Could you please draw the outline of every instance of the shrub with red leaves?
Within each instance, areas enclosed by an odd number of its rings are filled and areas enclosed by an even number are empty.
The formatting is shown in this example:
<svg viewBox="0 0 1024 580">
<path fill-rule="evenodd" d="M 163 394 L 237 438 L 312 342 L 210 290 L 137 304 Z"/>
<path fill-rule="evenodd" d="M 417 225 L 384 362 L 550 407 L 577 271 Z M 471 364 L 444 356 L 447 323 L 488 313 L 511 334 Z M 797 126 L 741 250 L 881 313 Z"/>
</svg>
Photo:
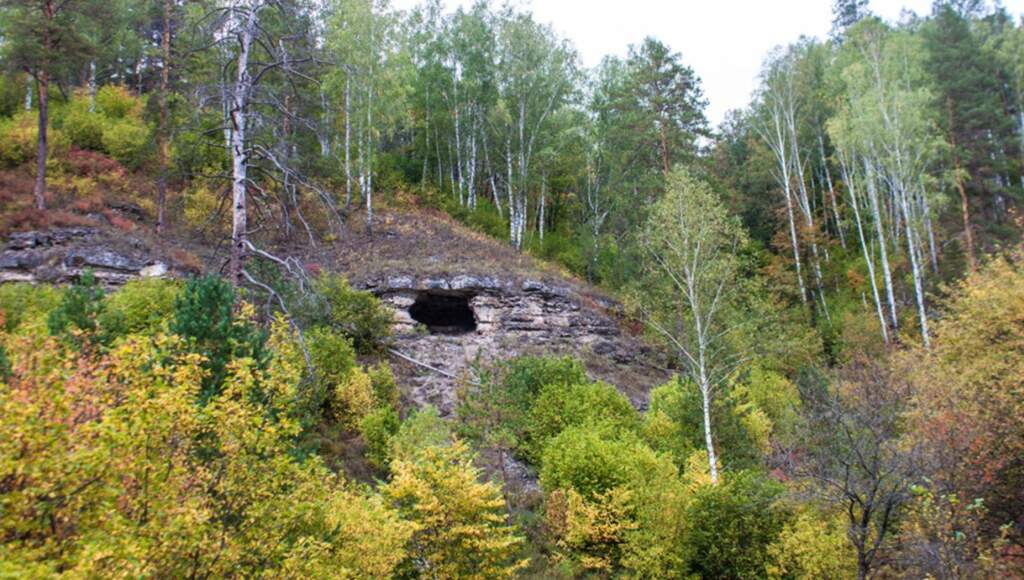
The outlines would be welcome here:
<svg viewBox="0 0 1024 580">
<path fill-rule="evenodd" d="M 115 160 L 99 152 L 80 149 L 73 147 L 69 153 L 66 161 L 72 172 L 79 176 L 86 177 L 95 177 L 103 175 L 115 175 L 123 178 L 127 173 L 125 167 Z"/>
</svg>

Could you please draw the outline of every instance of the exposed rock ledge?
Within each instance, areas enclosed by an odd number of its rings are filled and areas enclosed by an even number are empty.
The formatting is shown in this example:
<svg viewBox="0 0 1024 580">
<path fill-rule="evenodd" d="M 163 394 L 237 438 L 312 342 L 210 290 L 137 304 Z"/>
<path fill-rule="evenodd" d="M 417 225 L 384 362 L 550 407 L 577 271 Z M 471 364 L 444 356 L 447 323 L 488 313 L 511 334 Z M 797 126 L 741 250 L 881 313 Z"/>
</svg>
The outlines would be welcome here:
<svg viewBox="0 0 1024 580">
<path fill-rule="evenodd" d="M 405 365 L 402 371 L 411 386 L 409 402 L 419 406 L 432 403 L 444 414 L 450 414 L 456 406 L 459 377 L 465 377 L 473 362 L 487 363 L 522 354 L 572 354 L 581 358 L 594 378 L 609 381 L 623 389 L 637 407 L 645 407 L 649 388 L 667 378 L 667 372 L 661 369 L 655 354 L 638 340 L 622 332 L 612 313 L 619 309 L 617 304 L 605 298 L 582 295 L 569 285 L 559 285 L 528 279 L 522 280 L 466 275 L 420 277 L 393 275 L 366 280 L 360 285 L 377 295 L 395 311 L 395 349 L 444 373 L 433 371 L 423 366 Z"/>
<path fill-rule="evenodd" d="M 129 235 L 116 236 L 99 228 L 87 227 L 66 227 L 40 231 L 19 232 L 9 235 L 0 257 L 0 282 L 67 283 L 76 280 L 87 270 L 91 270 L 101 283 L 109 286 L 120 285 L 134 278 L 186 273 L 168 266 L 167 262 L 157 259 L 144 242 Z"/>
</svg>

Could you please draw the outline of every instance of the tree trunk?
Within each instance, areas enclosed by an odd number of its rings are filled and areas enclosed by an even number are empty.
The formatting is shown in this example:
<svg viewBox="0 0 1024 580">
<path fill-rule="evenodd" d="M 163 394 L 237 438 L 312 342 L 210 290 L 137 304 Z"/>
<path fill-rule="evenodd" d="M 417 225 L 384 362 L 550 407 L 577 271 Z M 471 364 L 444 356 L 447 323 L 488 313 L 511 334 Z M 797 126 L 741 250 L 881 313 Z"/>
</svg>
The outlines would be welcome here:
<svg viewBox="0 0 1024 580">
<path fill-rule="evenodd" d="M 351 86 L 351 70 L 346 70 L 345 98 L 345 138 L 344 165 L 346 184 L 346 209 L 351 205 L 352 197 L 351 151 Z"/>
<path fill-rule="evenodd" d="M 867 160 L 865 160 L 866 181 L 872 216 L 880 249 L 880 257 L 883 271 L 883 275 L 890 312 L 892 326 L 894 330 L 898 329 L 898 319 L 891 272 L 889 264 L 886 240 L 882 218 L 882 214 L 879 207 L 873 172 Z"/>
<path fill-rule="evenodd" d="M 373 149 L 372 145 L 373 141 L 372 133 L 373 119 L 372 113 L 373 107 L 373 98 L 372 87 L 368 83 L 367 90 L 367 123 L 366 142 L 365 146 L 366 150 L 365 160 L 366 166 L 366 186 L 365 195 L 367 210 L 367 231 L 372 238 L 373 232 L 373 187 L 372 183 L 373 167 Z"/>
<path fill-rule="evenodd" d="M 546 194 L 546 175 L 542 174 L 541 190 L 539 212 L 538 222 L 539 238 L 540 242 L 543 243 L 545 231 L 545 216 Z"/>
<path fill-rule="evenodd" d="M 702 361 L 700 371 L 700 388 L 702 399 L 703 424 L 706 448 L 709 462 L 709 472 L 712 485 L 718 483 L 718 477 L 717 456 L 712 435 L 711 416 L 711 386 L 708 380 L 707 374 Z M 701 358 L 703 362 L 703 354 Z"/>
<path fill-rule="evenodd" d="M 915 247 L 916 241 L 909 211 L 909 206 L 906 190 L 898 192 L 904 216 L 904 223 L 907 246 L 913 278 L 921 332 L 923 343 L 926 349 L 930 348 L 930 340 L 923 288 L 923 274 Z"/>
<path fill-rule="evenodd" d="M 47 130 L 48 126 L 48 98 L 49 78 L 48 73 L 45 69 L 38 71 L 39 99 L 38 128 L 36 174 L 33 193 L 36 207 L 41 210 L 45 209 L 46 173 L 46 165 L 48 150 Z"/>
<path fill-rule="evenodd" d="M 88 80 L 89 100 L 89 105 L 88 109 L 90 113 L 94 113 L 96 109 L 97 80 L 96 79 L 96 64 L 95 60 L 91 60 L 89 66 L 89 76 Z"/>
<path fill-rule="evenodd" d="M 24 110 L 29 112 L 32 108 L 33 96 L 33 86 L 34 78 L 30 75 L 28 75 L 26 81 L 26 91 L 24 103 Z"/>
<path fill-rule="evenodd" d="M 955 185 L 961 201 L 961 210 L 964 232 L 965 254 L 969 271 L 974 273 L 977 268 L 975 257 L 973 234 L 970 216 L 969 202 L 962 178 L 962 168 L 957 148 L 956 137 L 953 124 L 952 102 L 947 98 L 946 106 L 949 125 L 950 141 L 953 156 Z"/>
<path fill-rule="evenodd" d="M 247 153 L 245 146 L 248 100 L 251 89 L 252 80 L 248 66 L 251 47 L 256 26 L 257 7 L 253 6 L 250 10 L 245 28 L 240 33 L 240 48 L 237 62 L 238 72 L 233 94 L 232 108 L 230 112 L 232 128 L 231 139 L 232 171 L 232 239 L 229 272 L 232 283 L 237 285 L 240 281 L 246 252 L 247 234 Z"/>
<path fill-rule="evenodd" d="M 880 324 L 881 333 L 885 344 L 889 343 L 888 327 L 879 293 L 873 258 L 869 253 L 866 239 L 859 210 L 859 202 L 856 195 L 855 186 L 852 178 L 841 158 L 841 165 L 842 179 L 846 184 L 851 196 L 850 205 L 853 209 L 858 236 L 867 267 L 871 285 L 873 299 Z"/>
<path fill-rule="evenodd" d="M 165 214 L 169 151 L 168 118 L 168 100 L 170 56 L 170 34 L 172 6 L 172 0 L 163 0 L 163 28 L 161 42 L 161 50 L 163 59 L 161 72 L 159 104 L 158 155 L 159 170 L 158 187 L 158 199 L 156 232 L 159 237 L 163 232 L 165 221 Z"/>
<path fill-rule="evenodd" d="M 973 233 L 971 223 L 969 204 L 967 195 L 961 179 L 958 174 L 955 179 L 956 186 L 961 202 L 961 210 L 964 233 L 965 247 L 965 254 L 969 271 L 974 273 L 977 268 L 974 246 Z M 959 172 L 959 165 L 957 162 L 955 171 Z"/>
</svg>

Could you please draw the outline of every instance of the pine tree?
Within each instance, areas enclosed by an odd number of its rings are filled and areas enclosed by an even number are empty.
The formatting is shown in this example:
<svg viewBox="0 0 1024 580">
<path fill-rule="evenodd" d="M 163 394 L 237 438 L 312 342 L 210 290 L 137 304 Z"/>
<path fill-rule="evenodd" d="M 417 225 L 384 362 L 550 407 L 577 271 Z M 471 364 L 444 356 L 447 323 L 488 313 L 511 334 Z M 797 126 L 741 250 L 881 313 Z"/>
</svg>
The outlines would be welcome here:
<svg viewBox="0 0 1024 580">
<path fill-rule="evenodd" d="M 846 32 L 850 27 L 871 14 L 868 5 L 868 0 L 833 0 L 833 18 L 831 34 L 832 39 L 838 43 L 841 42 Z"/>
</svg>

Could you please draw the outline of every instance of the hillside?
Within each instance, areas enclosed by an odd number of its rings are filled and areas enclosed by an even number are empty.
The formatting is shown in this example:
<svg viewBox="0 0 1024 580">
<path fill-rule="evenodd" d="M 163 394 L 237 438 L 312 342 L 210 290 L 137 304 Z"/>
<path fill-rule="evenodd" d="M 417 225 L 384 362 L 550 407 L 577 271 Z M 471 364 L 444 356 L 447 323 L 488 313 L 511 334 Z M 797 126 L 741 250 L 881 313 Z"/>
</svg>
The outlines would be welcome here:
<svg viewBox="0 0 1024 580">
<path fill-rule="evenodd" d="M 757 579 L 1024 578 L 1024 41 L 1024 12 L 1011 2 L 934 0 L 928 12 L 895 14 L 889 0 L 832 0 L 832 16 L 786 3 L 671 3 L 519 2 L 434 0 L 206 0 L 0 1 L 0 578 Z M 792 41 L 762 53 L 760 42 L 792 29 Z M 622 42 L 624 29 L 665 32 Z"/>
</svg>

